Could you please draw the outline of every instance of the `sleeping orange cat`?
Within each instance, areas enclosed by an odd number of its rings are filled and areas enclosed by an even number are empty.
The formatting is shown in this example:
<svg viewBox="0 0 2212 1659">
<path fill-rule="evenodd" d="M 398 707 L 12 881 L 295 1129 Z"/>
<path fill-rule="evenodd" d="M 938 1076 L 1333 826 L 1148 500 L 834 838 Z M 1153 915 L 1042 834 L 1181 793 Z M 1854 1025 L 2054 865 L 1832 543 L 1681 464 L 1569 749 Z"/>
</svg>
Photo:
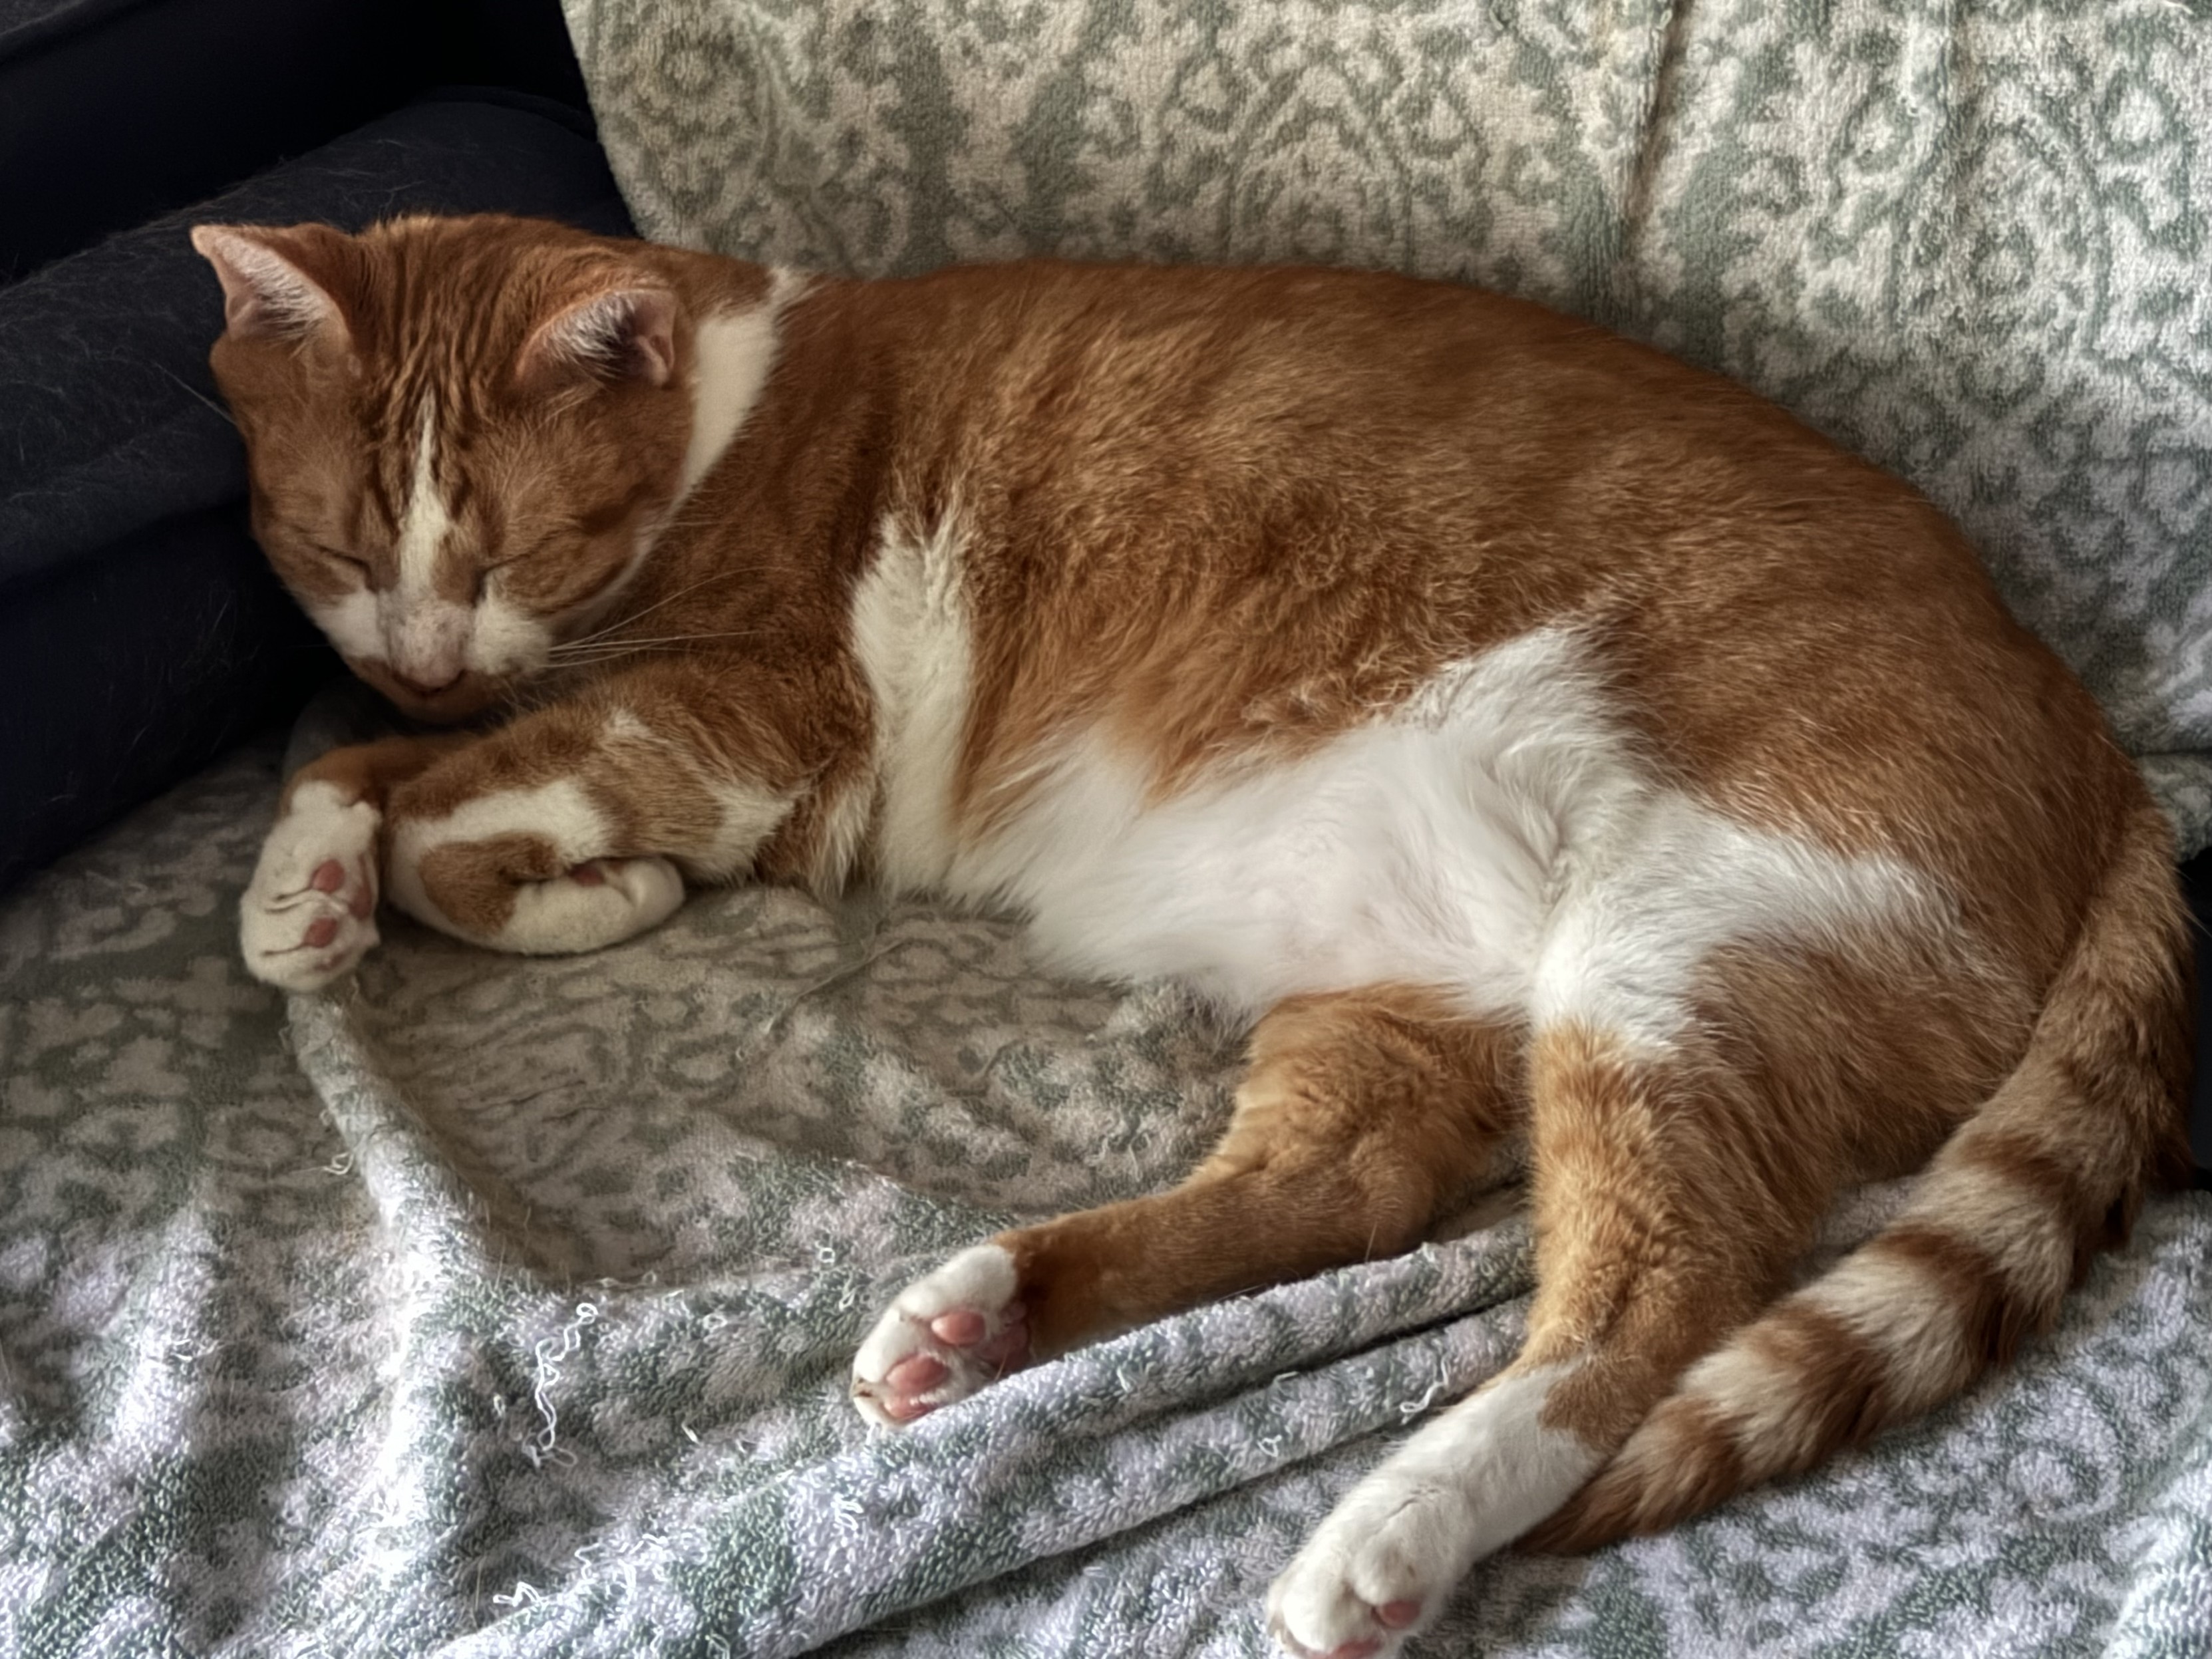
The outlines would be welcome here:
<svg viewBox="0 0 2212 1659">
<path fill-rule="evenodd" d="M 228 295 L 214 367 L 250 448 L 254 527 L 279 572 L 358 673 L 414 715 L 493 724 L 333 751 L 293 779 L 244 905 L 251 968 L 296 990 L 329 984 L 375 943 L 379 902 L 494 950 L 583 951 L 656 925 L 696 883 L 872 881 L 1025 914 L 1049 959 L 1086 975 L 1180 978 L 1250 1023 L 1251 1066 L 1220 1150 L 1177 1188 L 981 1242 L 902 1293 L 859 1352 L 853 1397 L 879 1424 L 904 1425 L 1020 1364 L 1200 1301 L 1413 1245 L 1457 1198 L 1526 1156 L 1540 1281 L 1518 1360 L 1421 1430 L 1351 1493 L 1273 1586 L 1271 1625 L 1297 1654 L 1375 1655 L 1423 1626 L 1474 1560 L 1516 1539 L 1576 1548 L 1668 1523 L 1945 1400 L 2045 1323 L 2091 1253 L 2123 1236 L 2146 1183 L 2181 1170 L 2190 950 L 2164 821 L 2076 680 L 2008 616 L 1960 534 L 1921 497 L 1747 392 L 1578 321 L 1480 291 L 1376 274 L 1012 264 L 873 283 L 822 278 L 508 219 L 194 231 Z M 1924 1169 L 1900 1218 L 1801 1290 L 1790 1273 L 1839 1188 Z"/>
</svg>

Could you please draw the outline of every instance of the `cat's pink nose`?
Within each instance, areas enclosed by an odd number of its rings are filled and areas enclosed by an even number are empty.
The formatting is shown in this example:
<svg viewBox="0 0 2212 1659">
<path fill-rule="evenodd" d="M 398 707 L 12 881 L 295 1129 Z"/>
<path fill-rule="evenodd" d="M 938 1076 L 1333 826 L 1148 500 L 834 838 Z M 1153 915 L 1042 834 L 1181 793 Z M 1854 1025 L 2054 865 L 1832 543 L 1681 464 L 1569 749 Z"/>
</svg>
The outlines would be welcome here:
<svg viewBox="0 0 2212 1659">
<path fill-rule="evenodd" d="M 395 670 L 390 670 L 390 678 L 404 690 L 418 697 L 428 699 L 454 684 L 461 677 L 462 670 L 457 669 L 435 682 L 419 679 Z"/>
</svg>

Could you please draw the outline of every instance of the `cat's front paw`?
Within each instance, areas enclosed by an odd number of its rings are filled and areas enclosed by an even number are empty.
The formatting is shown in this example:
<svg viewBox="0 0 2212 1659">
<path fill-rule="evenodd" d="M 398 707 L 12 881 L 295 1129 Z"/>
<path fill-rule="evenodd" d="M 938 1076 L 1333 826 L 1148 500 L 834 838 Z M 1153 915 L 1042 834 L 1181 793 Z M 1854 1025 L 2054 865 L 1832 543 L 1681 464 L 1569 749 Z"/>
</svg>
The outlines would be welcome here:
<svg viewBox="0 0 2212 1659">
<path fill-rule="evenodd" d="M 884 1313 L 854 1358 L 851 1392 L 857 1408 L 873 1423 L 902 1426 L 939 1407 L 967 1398 L 989 1382 L 1027 1363 L 1030 1338 L 1012 1256 L 1000 1245 L 988 1243 L 970 1248 L 904 1290 Z"/>
<path fill-rule="evenodd" d="M 568 954 L 593 951 L 625 941 L 665 920 L 683 903 L 685 885 L 677 866 L 665 857 L 599 858 L 576 865 L 559 877 L 518 885 L 512 912 L 495 941 L 501 947 L 529 954 Z"/>
<path fill-rule="evenodd" d="M 1394 1652 L 1443 1605 L 1468 1567 L 1451 1516 L 1437 1512 L 1438 1494 L 1397 1477 L 1387 1468 L 1361 1484 L 1326 1520 L 1271 1587 L 1267 1601 L 1268 1627 L 1284 1648 L 1302 1659 L 1370 1659 Z"/>
<path fill-rule="evenodd" d="M 246 965 L 258 978 L 290 992 L 318 991 L 343 976 L 379 939 L 374 916 L 379 897 L 376 843 L 380 815 L 368 803 L 351 799 L 335 785 L 313 780 L 294 789 L 287 810 L 271 830 L 241 903 L 240 939 Z"/>
</svg>

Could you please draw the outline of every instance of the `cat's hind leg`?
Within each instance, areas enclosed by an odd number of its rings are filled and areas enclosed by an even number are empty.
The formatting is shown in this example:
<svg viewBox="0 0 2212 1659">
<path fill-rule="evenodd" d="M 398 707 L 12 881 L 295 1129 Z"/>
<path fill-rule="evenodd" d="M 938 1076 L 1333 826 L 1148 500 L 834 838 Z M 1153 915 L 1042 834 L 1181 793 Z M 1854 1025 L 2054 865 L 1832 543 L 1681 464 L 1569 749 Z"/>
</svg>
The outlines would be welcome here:
<svg viewBox="0 0 2212 1659">
<path fill-rule="evenodd" d="M 389 791 L 469 738 L 443 735 L 395 738 L 332 750 L 306 766 L 288 782 L 280 809 L 240 903 L 240 940 L 247 969 L 264 981 L 293 992 L 320 990 L 349 973 L 379 938 L 374 918 L 381 891 L 381 835 Z"/>
<path fill-rule="evenodd" d="M 1424 1427 L 1348 1494 L 1274 1583 L 1267 1601 L 1271 1627 L 1293 1654 L 1343 1658 L 1383 1654 L 1434 1618 L 1472 1565 L 1541 1522 L 1589 1480 L 1689 1365 L 1764 1304 L 1804 1245 L 1832 1194 L 1816 1136 L 1794 1145 L 1749 1079 L 1709 1054 L 1656 1055 L 1571 1021 L 1540 1030 L 1530 1048 L 1530 1149 L 1539 1283 L 1523 1352 L 1503 1373 Z"/>
<path fill-rule="evenodd" d="M 1522 1035 L 1517 1026 L 1471 1019 L 1425 991 L 1397 988 L 1291 1000 L 1272 1010 L 1254 1030 L 1249 1069 L 1224 1141 L 1188 1181 L 1167 1193 L 1100 1207 L 1006 1233 L 966 1251 L 907 1288 L 885 1312 L 855 1357 L 851 1394 L 862 1413 L 879 1424 L 901 1425 L 969 1395 L 1005 1370 L 1211 1299 L 1410 1248 L 1423 1237 L 1454 1199 L 1492 1173 L 1520 1117 Z"/>
</svg>

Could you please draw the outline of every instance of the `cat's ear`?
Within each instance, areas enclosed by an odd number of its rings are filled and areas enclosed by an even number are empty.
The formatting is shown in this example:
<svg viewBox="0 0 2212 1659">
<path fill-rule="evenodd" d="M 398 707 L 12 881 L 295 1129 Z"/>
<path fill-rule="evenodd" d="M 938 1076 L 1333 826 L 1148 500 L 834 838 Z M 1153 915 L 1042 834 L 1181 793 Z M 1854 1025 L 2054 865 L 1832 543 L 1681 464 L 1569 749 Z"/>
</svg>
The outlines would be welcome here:
<svg viewBox="0 0 2212 1659">
<path fill-rule="evenodd" d="M 676 374 L 677 298 L 669 289 L 643 282 L 611 286 L 556 310 L 533 331 L 518 362 L 518 377 L 526 387 L 544 392 L 576 383 L 580 379 L 609 384 L 628 382 L 656 387 L 665 386 Z"/>
<path fill-rule="evenodd" d="M 338 239 L 342 234 L 320 227 L 301 227 L 295 230 L 272 230 L 259 227 L 198 225 L 190 232 L 194 247 L 212 264 L 224 290 L 226 325 L 231 335 L 246 339 L 300 340 L 332 325 L 343 326 L 341 310 L 325 278 L 313 274 L 322 238 Z"/>
</svg>

